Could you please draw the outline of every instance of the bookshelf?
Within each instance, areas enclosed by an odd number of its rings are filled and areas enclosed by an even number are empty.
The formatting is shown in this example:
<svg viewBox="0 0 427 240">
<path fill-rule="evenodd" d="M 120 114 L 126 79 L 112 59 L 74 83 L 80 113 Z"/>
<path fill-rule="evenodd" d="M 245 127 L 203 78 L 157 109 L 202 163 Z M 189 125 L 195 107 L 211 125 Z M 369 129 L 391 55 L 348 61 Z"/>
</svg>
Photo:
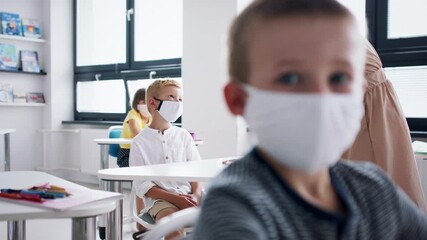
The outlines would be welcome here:
<svg viewBox="0 0 427 240">
<path fill-rule="evenodd" d="M 37 49 L 43 51 L 46 41 L 45 39 L 11 35 L 0 34 L 0 43 L 12 44 L 16 46 L 18 51 L 25 49 Z M 21 79 L 25 79 L 38 78 L 37 76 L 43 76 L 48 74 L 44 71 L 36 72 L 30 72 L 24 71 L 20 68 L 17 70 L 8 70 L 0 69 L 0 76 L 5 73 L 28 75 L 29 76 Z M 21 102 L 20 102 L 0 102 L 0 108 L 9 107 L 42 107 L 46 105 L 46 103 Z M 2 77 L 0 80 L 0 84 L 2 79 L 7 79 Z M 20 61 L 19 56 L 17 61 Z M 20 54 L 18 52 L 18 57 Z M 33 77 L 29 77 L 32 75 Z"/>
</svg>

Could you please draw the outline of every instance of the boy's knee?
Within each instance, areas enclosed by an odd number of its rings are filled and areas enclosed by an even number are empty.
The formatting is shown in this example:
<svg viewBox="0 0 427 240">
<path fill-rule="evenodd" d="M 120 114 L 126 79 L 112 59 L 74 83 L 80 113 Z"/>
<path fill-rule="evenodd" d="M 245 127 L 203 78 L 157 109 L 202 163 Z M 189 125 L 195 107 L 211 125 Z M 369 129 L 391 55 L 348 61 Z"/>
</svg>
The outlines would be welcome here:
<svg viewBox="0 0 427 240">
<path fill-rule="evenodd" d="M 167 201 L 163 200 L 159 200 L 155 202 L 153 206 L 148 212 L 156 221 L 156 222 L 162 218 L 171 214 L 179 210 L 176 206 L 172 204 Z"/>
<path fill-rule="evenodd" d="M 156 222 L 157 222 L 161 219 L 170 215 L 178 211 L 178 209 L 176 208 L 168 207 L 170 208 L 166 208 L 159 211 L 156 216 Z"/>
</svg>

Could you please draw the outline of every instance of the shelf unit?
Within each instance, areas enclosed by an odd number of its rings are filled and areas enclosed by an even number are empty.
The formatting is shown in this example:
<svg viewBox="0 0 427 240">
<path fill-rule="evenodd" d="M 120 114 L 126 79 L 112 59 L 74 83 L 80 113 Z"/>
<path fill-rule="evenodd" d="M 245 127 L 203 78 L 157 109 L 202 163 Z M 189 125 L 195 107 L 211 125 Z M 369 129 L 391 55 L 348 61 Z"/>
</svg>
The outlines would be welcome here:
<svg viewBox="0 0 427 240">
<path fill-rule="evenodd" d="M 16 41 L 27 42 L 41 44 L 47 43 L 45 39 L 36 38 L 32 38 L 20 36 L 10 35 L 0 34 L 0 40 L 4 39 L 5 40 Z M 15 102 L 8 103 L 0 102 L 0 107 L 42 107 L 46 105 L 46 103 L 13 103 Z M 47 73 L 43 71 L 39 72 L 25 72 L 21 70 L 8 70 L 0 69 L 0 73 L 8 73 L 19 74 L 40 75 L 47 75 Z"/>
</svg>

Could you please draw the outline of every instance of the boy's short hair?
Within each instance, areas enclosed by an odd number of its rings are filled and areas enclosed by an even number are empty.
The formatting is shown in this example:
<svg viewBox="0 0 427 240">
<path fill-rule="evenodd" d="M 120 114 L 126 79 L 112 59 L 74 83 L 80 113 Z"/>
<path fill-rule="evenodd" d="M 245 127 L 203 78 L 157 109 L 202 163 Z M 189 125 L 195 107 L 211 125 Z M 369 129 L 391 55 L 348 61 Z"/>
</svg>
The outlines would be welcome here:
<svg viewBox="0 0 427 240">
<path fill-rule="evenodd" d="M 176 80 L 170 79 L 159 79 L 150 84 L 148 88 L 147 87 L 146 99 L 146 103 L 148 103 L 148 98 L 152 97 L 153 98 L 158 98 L 158 96 L 163 88 L 167 86 L 174 86 L 180 88 L 181 88 L 181 86 Z"/>
<path fill-rule="evenodd" d="M 345 7 L 335 0 L 254 0 L 234 21 L 231 26 L 228 39 L 228 66 L 229 76 L 232 81 L 240 82 L 244 83 L 248 81 L 248 76 L 250 71 L 248 59 L 251 34 L 255 34 L 255 32 L 251 32 L 256 24 L 262 22 L 287 17 L 319 17 L 348 18 L 356 21 L 352 13 Z"/>
<path fill-rule="evenodd" d="M 137 106 L 138 106 L 140 100 L 144 100 L 146 103 L 146 92 L 145 88 L 141 88 L 139 89 L 135 92 L 134 97 L 132 103 L 132 108 L 135 110 L 137 110 Z"/>
</svg>

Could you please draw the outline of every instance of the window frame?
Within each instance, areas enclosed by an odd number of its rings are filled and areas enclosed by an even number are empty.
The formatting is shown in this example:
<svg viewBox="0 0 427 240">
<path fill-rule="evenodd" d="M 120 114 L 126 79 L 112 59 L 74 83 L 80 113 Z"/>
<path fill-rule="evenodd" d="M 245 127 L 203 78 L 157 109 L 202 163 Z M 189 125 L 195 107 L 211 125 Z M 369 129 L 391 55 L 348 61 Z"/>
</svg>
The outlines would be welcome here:
<svg viewBox="0 0 427 240">
<path fill-rule="evenodd" d="M 129 105 L 129 97 L 127 84 L 127 80 L 148 79 L 151 77 L 155 78 L 174 77 L 182 77 L 181 69 L 182 65 L 181 63 L 182 59 L 178 58 L 147 61 L 134 61 L 134 38 L 135 34 L 134 29 L 134 14 L 132 14 L 131 20 L 126 22 L 126 63 L 118 64 L 95 65 L 87 66 L 77 66 L 77 0 L 73 0 L 73 41 L 74 84 L 73 88 L 74 108 L 74 121 L 123 121 L 131 107 Z M 126 112 L 122 114 L 112 113 L 78 112 L 77 109 L 77 82 L 82 81 L 94 81 L 96 73 L 100 75 L 99 81 L 115 79 L 123 79 L 125 85 L 126 97 Z M 127 10 L 134 9 L 134 0 L 126 0 Z M 180 123 L 181 117 L 176 123 Z M 156 74 L 152 76 L 153 71 Z"/>
<path fill-rule="evenodd" d="M 368 24 L 370 35 L 376 49 L 383 63 L 383 67 L 411 66 L 422 65 L 427 65 L 427 37 L 417 37 L 397 39 L 387 39 L 388 23 L 388 0 L 366 0 L 367 8 L 367 12 L 368 22 L 372 22 L 374 24 Z"/>
</svg>

